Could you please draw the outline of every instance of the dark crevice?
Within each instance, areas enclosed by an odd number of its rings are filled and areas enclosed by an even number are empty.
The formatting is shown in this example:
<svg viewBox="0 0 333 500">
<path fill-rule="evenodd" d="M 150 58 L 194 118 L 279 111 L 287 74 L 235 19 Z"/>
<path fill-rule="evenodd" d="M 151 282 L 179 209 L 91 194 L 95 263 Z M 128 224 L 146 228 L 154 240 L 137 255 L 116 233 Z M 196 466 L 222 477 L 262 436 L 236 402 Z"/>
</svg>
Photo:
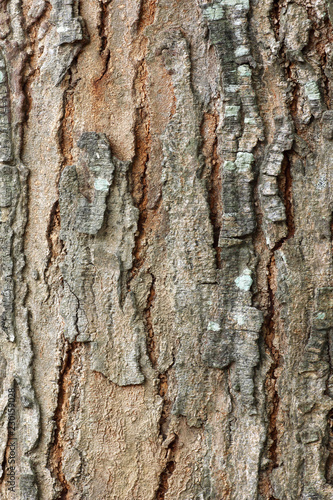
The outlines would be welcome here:
<svg viewBox="0 0 333 500">
<path fill-rule="evenodd" d="M 222 223 L 220 219 L 222 211 L 221 204 L 222 206 L 222 187 L 221 172 L 220 168 L 221 164 L 217 152 L 217 137 L 216 137 L 213 148 L 212 166 L 210 180 L 209 197 L 210 215 L 213 228 L 214 247 L 216 258 L 216 265 L 217 269 L 221 269 L 222 265 L 221 253 L 221 249 L 219 246 L 219 239 Z"/>
<path fill-rule="evenodd" d="M 73 165 L 73 159 L 72 152 L 74 145 L 73 135 L 74 123 L 74 92 L 79 80 L 73 81 L 71 68 L 68 71 L 69 76 L 68 85 L 63 96 L 63 113 L 58 133 L 59 147 L 63 159 L 62 161 L 61 170 L 58 175 L 58 182 L 62 171 L 67 165 Z"/>
<path fill-rule="evenodd" d="M 215 114 L 205 113 L 201 125 L 200 129 L 202 140 L 202 153 L 205 159 L 205 167 L 203 176 L 206 177 L 208 190 L 208 203 L 210 211 L 210 216 L 213 232 L 213 246 L 215 253 L 216 265 L 217 269 L 221 269 L 222 265 L 221 258 L 221 249 L 219 246 L 219 239 L 222 223 L 221 217 L 222 211 L 222 190 L 221 167 L 221 162 L 217 150 L 218 144 L 218 140 L 216 131 L 218 126 L 218 115 Z"/>
<path fill-rule="evenodd" d="M 144 257 L 146 252 L 146 225 L 148 217 L 148 211 L 147 207 L 148 199 L 147 176 L 147 164 L 149 160 L 149 155 L 150 154 L 146 153 L 144 164 L 144 168 L 140 177 L 142 189 L 142 195 L 140 201 L 138 205 L 139 211 L 139 218 L 137 227 L 137 231 L 135 239 L 135 246 L 133 252 L 133 257 L 134 257 L 132 270 L 131 271 L 131 278 L 137 275 L 138 271 L 142 266 L 144 261 Z M 140 155 L 140 152 L 137 153 Z"/>
<path fill-rule="evenodd" d="M 152 320 L 152 311 L 151 311 L 156 294 L 155 289 L 155 278 L 152 274 L 152 281 L 149 294 L 148 296 L 146 308 L 144 310 L 144 318 L 145 318 L 148 335 L 147 341 L 148 355 L 152 365 L 155 369 L 157 363 L 156 350 L 153 325 Z"/>
<path fill-rule="evenodd" d="M 278 349 L 275 345 L 275 339 L 278 332 L 276 326 L 277 316 L 275 300 L 276 280 L 276 273 L 275 256 L 271 251 L 267 269 L 267 282 L 268 304 L 264 309 L 269 312 L 265 317 L 262 329 L 265 348 L 269 351 L 272 362 L 269 370 L 266 375 L 265 382 L 265 389 L 267 405 L 268 427 L 267 432 L 269 444 L 266 441 L 266 450 L 265 455 L 268 460 L 268 462 L 260 472 L 259 479 L 259 491 L 263 497 L 272 500 L 277 500 L 273 494 L 273 488 L 271 480 L 272 471 L 279 466 L 278 439 L 278 429 L 277 422 L 280 401 L 277 386 L 278 376 L 277 371 L 280 365 L 280 353 Z"/>
<path fill-rule="evenodd" d="M 107 73 L 111 57 L 111 54 L 109 49 L 107 49 L 105 53 L 103 68 L 101 75 L 95 81 L 96 84 L 102 80 L 106 74 Z"/>
<path fill-rule="evenodd" d="M 147 248 L 147 243 L 146 238 L 147 230 L 154 212 L 154 210 L 148 210 L 147 206 L 148 202 L 148 189 L 147 170 L 149 159 L 151 144 L 149 107 L 146 87 L 148 75 L 147 68 L 145 60 L 142 60 L 139 65 L 137 71 L 135 87 L 140 94 L 141 105 L 137 112 L 135 131 L 135 153 L 131 170 L 131 174 L 132 194 L 135 206 L 139 209 L 139 216 L 133 252 L 133 263 L 128 284 L 128 289 L 130 289 L 130 281 L 137 275 L 143 264 Z"/>
<path fill-rule="evenodd" d="M 332 374 L 333 363 L 332 356 L 332 347 L 333 349 L 332 342 L 332 334 L 329 330 L 328 335 L 328 349 L 327 349 L 329 368 L 329 372 L 328 376 L 326 380 L 326 387 L 324 393 L 325 395 L 330 397 L 331 390 L 330 389 L 330 381 Z"/>
<path fill-rule="evenodd" d="M 147 234 L 152 231 L 153 221 L 159 206 L 152 208 L 148 208 L 148 197 L 149 193 L 148 182 L 148 167 L 151 149 L 150 113 L 147 86 L 148 78 L 148 69 L 146 60 L 146 56 L 148 41 L 144 34 L 144 29 L 153 24 L 155 18 L 156 4 L 157 0 L 141 0 L 140 9 L 137 25 L 137 41 L 144 47 L 144 54 L 141 53 L 136 63 L 136 75 L 134 79 L 133 88 L 134 94 L 139 104 L 136 114 L 136 121 L 134 129 L 135 141 L 135 151 L 130 176 L 130 181 L 133 200 L 135 205 L 139 210 L 139 217 L 135 239 L 135 245 L 133 251 L 133 264 L 128 276 L 127 288 L 130 290 L 130 282 L 138 274 L 144 263 L 147 250 Z"/>
<path fill-rule="evenodd" d="M 279 40 L 280 20 L 280 14 L 282 6 L 281 5 L 279 1 L 280 0 L 273 0 L 273 3 L 271 13 L 270 11 L 271 17 L 272 27 L 275 34 L 276 40 Z"/>
<path fill-rule="evenodd" d="M 171 413 L 172 406 L 172 402 L 167 396 L 169 384 L 169 373 L 173 366 L 175 361 L 174 356 L 172 363 L 167 370 L 163 373 L 159 373 L 159 392 L 158 392 L 160 396 L 163 400 L 163 404 L 159 424 L 160 432 L 159 432 L 162 437 L 164 442 L 168 438 Z"/>
<path fill-rule="evenodd" d="M 100 55 L 102 55 L 106 49 L 107 45 L 107 31 L 108 9 L 108 5 L 110 4 L 110 0 L 108 1 L 100 1 L 100 18 L 98 26 L 98 31 L 101 43 L 100 44 Z"/>
<path fill-rule="evenodd" d="M 302 132 L 304 126 L 299 122 L 298 115 L 299 101 L 301 90 L 300 85 L 296 78 L 295 73 L 296 69 L 294 63 L 286 61 L 287 65 L 285 69 L 286 78 L 290 81 L 291 93 L 289 104 L 290 114 L 293 120 L 295 128 L 297 134 Z"/>
<path fill-rule="evenodd" d="M 159 481 L 159 485 L 158 489 L 156 493 L 155 500 L 164 500 L 166 492 L 168 491 L 170 478 L 175 470 L 176 466 L 175 455 L 177 448 L 179 438 L 176 434 L 173 441 L 169 445 L 167 449 L 167 462 L 160 476 Z"/>
<path fill-rule="evenodd" d="M 58 136 L 59 148 L 62 158 L 61 164 L 56 181 L 58 186 L 62 171 L 67 166 L 73 164 L 73 159 L 72 152 L 74 145 L 73 137 L 74 121 L 74 90 L 79 81 L 73 82 L 71 69 L 69 69 L 69 76 L 68 85 L 63 95 L 63 112 L 61 122 L 58 131 Z M 61 222 L 60 217 L 60 207 L 58 198 L 53 204 L 51 210 L 46 233 L 46 237 L 48 244 L 49 252 L 46 266 L 44 272 L 44 279 L 46 282 L 46 275 L 51 266 L 62 252 L 64 248 L 64 243 L 59 239 Z"/>
<path fill-rule="evenodd" d="M 280 191 L 283 195 L 286 212 L 286 220 L 288 231 L 286 236 L 277 242 L 271 252 L 267 269 L 268 271 L 268 277 L 267 286 L 269 298 L 269 313 L 266 318 L 263 329 L 265 342 L 270 352 L 273 362 L 267 375 L 266 382 L 266 386 L 271 402 L 271 409 L 269 417 L 269 427 L 268 432 L 272 442 L 269 451 L 270 463 L 266 472 L 270 475 L 274 468 L 278 467 L 278 440 L 277 419 L 279 408 L 279 396 L 276 385 L 277 381 L 276 371 L 280 365 L 280 355 L 279 351 L 274 344 L 276 333 L 276 309 L 275 305 L 276 277 L 277 269 L 276 271 L 275 252 L 279 250 L 287 240 L 293 237 L 295 233 L 295 227 L 293 213 L 291 165 L 290 166 L 289 152 L 285 152 L 280 175 L 278 181 Z M 275 500 L 272 495 L 269 500 Z"/>
<path fill-rule="evenodd" d="M 272 406 L 269 417 L 269 435 L 272 441 L 269 452 L 270 463 L 268 469 L 269 475 L 278 465 L 278 457 L 277 450 L 278 444 L 277 417 L 279 409 L 279 395 L 276 387 L 277 381 L 276 371 L 280 365 L 280 355 L 279 351 L 274 344 L 276 333 L 276 310 L 275 305 L 276 277 L 277 269 L 276 271 L 275 252 L 279 250 L 287 240 L 293 237 L 295 233 L 292 198 L 292 181 L 289 154 L 285 151 L 280 175 L 278 181 L 280 191 L 283 195 L 286 212 L 286 220 L 288 231 L 286 236 L 277 242 L 271 252 L 267 269 L 268 271 L 268 277 L 269 313 L 266 318 L 263 330 L 264 332 L 265 343 L 269 349 L 273 362 L 266 379 L 266 386 L 271 399 Z"/>
<path fill-rule="evenodd" d="M 58 384 L 59 388 L 57 406 L 54 414 L 55 428 L 53 438 L 49 452 L 48 462 L 48 466 L 54 476 L 58 481 L 61 487 L 61 491 L 58 498 L 61 500 L 68 500 L 71 487 L 64 474 L 62 461 L 64 444 L 63 443 L 64 433 L 66 425 L 66 416 L 69 399 L 69 391 L 71 383 L 71 373 L 73 368 L 75 353 L 79 346 L 77 342 L 70 343 L 66 340 L 64 340 L 64 347 L 65 351 L 63 356 L 61 369 L 60 371 Z"/>
<path fill-rule="evenodd" d="M 333 409 L 331 409 L 328 414 L 327 417 L 327 443 L 328 457 L 326 461 L 325 472 L 325 478 L 327 483 L 333 486 Z"/>
<path fill-rule="evenodd" d="M 108 7 L 110 3 L 110 0 L 106 0 L 108 1 L 100 2 L 100 17 L 98 27 L 98 33 L 100 38 L 100 42 L 99 53 L 102 59 L 103 63 L 103 67 L 100 76 L 95 80 L 95 84 L 99 82 L 103 79 L 106 74 L 108 70 L 111 57 L 110 51 L 108 47 L 108 40 L 107 25 L 108 21 L 109 11 Z"/>
<path fill-rule="evenodd" d="M 167 434 L 170 417 L 172 404 L 171 400 L 166 397 L 168 390 L 168 371 L 162 374 L 159 374 L 159 381 L 160 379 L 159 388 L 159 394 L 163 399 L 163 405 L 159 424 L 160 428 L 160 434 L 163 438 L 164 441 L 167 437 Z"/>
<path fill-rule="evenodd" d="M 278 438 L 277 431 L 277 418 L 279 406 L 279 395 L 276 387 L 277 379 L 275 372 L 279 366 L 280 362 L 280 354 L 274 343 L 276 332 L 276 327 L 275 322 L 276 318 L 275 303 L 275 292 L 276 284 L 274 283 L 276 270 L 275 259 L 274 253 L 272 253 L 268 267 L 268 287 L 270 310 L 265 322 L 264 332 L 265 338 L 265 342 L 269 349 L 273 362 L 268 374 L 267 381 L 270 386 L 269 391 L 271 394 L 272 407 L 269 418 L 269 432 L 272 442 L 269 451 L 271 463 L 269 468 L 270 472 L 278 466 L 277 447 L 277 442 Z"/>
<path fill-rule="evenodd" d="M 330 229 L 331 246 L 332 254 L 333 252 L 333 212 L 331 212 Z"/>
<path fill-rule="evenodd" d="M 280 249 L 286 241 L 294 236 L 295 232 L 294 216 L 293 212 L 292 191 L 292 186 L 291 165 L 288 152 L 284 152 L 284 156 L 281 167 L 281 173 L 278 178 L 278 183 L 279 189 L 283 199 L 286 213 L 287 235 L 279 240 L 275 245 L 272 250 L 273 256 L 275 252 Z"/>
</svg>

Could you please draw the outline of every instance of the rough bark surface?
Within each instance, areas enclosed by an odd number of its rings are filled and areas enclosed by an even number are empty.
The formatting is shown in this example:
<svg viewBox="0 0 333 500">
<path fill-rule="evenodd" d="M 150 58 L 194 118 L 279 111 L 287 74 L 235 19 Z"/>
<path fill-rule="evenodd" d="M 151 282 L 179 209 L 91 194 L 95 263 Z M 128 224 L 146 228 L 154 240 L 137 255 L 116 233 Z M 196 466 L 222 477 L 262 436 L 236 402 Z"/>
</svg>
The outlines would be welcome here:
<svg viewBox="0 0 333 500">
<path fill-rule="evenodd" d="M 333 499 L 333 267 L 332 252 L 333 168 L 333 113 L 331 109 L 333 72 L 333 4 L 327 0 L 0 0 L 0 465 L 0 498 L 6 500 L 106 499 L 123 500 L 326 500 Z"/>
</svg>

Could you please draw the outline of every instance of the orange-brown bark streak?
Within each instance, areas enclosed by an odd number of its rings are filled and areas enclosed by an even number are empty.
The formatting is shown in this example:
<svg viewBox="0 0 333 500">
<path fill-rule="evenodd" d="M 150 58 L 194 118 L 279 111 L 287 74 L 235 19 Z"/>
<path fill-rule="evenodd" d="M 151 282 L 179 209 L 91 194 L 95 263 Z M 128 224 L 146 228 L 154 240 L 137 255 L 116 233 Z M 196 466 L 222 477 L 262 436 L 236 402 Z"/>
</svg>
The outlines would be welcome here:
<svg viewBox="0 0 333 500">
<path fill-rule="evenodd" d="M 156 10 L 157 0 L 141 0 L 140 12 L 138 26 L 138 33 L 141 34 L 144 30 L 147 27 L 152 24 L 153 24 L 155 17 Z"/>
<path fill-rule="evenodd" d="M 150 221 L 149 212 L 147 208 L 148 198 L 147 164 L 149 160 L 149 154 L 151 146 L 150 123 L 149 111 L 147 102 L 146 83 L 148 75 L 146 63 L 143 59 L 138 68 L 136 86 L 141 95 L 141 105 L 138 114 L 135 129 L 135 155 L 132 167 L 132 175 L 133 189 L 132 194 L 136 205 L 139 209 L 139 219 L 135 247 L 133 251 L 134 261 L 132 272 L 132 276 L 135 276 L 142 265 L 146 248 L 146 229 Z"/>
<path fill-rule="evenodd" d="M 59 387 L 57 407 L 54 414 L 55 428 L 53 443 L 49 455 L 49 466 L 53 474 L 58 480 L 61 486 L 60 500 L 65 500 L 69 499 L 70 485 L 67 481 L 63 471 L 62 459 L 63 455 L 64 442 L 63 440 L 66 427 L 66 418 L 68 410 L 70 393 L 71 380 L 73 368 L 75 360 L 75 354 L 79 346 L 77 342 L 70 344 L 66 341 L 66 346 L 58 383 Z"/>
<path fill-rule="evenodd" d="M 222 212 L 222 198 L 221 194 L 222 190 L 222 182 L 220 172 L 220 167 L 221 163 L 217 151 L 217 138 L 216 131 L 218 124 L 218 117 L 216 114 L 204 113 L 203 120 L 201 125 L 202 147 L 202 152 L 205 158 L 206 170 L 205 174 L 208 182 L 208 198 L 210 210 L 210 216 L 213 229 L 214 247 L 216 254 L 216 265 L 219 270 L 221 267 L 221 250 L 218 245 L 219 238 L 222 222 L 221 218 Z"/>
<path fill-rule="evenodd" d="M 142 267 L 147 249 L 147 233 L 151 231 L 156 210 L 147 208 L 149 193 L 149 182 L 147 171 L 151 148 L 150 117 L 147 88 L 148 76 L 148 70 L 146 60 L 146 54 L 148 41 L 144 34 L 145 28 L 154 23 L 156 2 L 153 0 L 143 1 L 141 3 L 140 13 L 137 26 L 137 41 L 132 45 L 140 47 L 139 52 L 141 52 L 137 68 L 134 84 L 134 92 L 137 102 L 137 114 L 135 128 L 135 154 L 132 166 L 131 176 L 132 180 L 132 194 L 135 204 L 139 209 L 139 218 L 134 250 L 133 251 L 133 266 L 131 271 L 130 280 L 135 277 L 141 267 Z"/>
<path fill-rule="evenodd" d="M 69 165 L 73 165 L 73 159 L 72 152 L 74 144 L 73 136 L 74 122 L 74 89 L 70 82 L 68 88 L 64 93 L 63 114 L 61 125 L 59 132 L 59 141 L 62 157 L 63 155 L 62 169 Z"/>
<path fill-rule="evenodd" d="M 157 362 L 157 359 L 155 349 L 155 342 L 153 325 L 152 320 L 152 313 L 151 308 L 152 308 L 156 293 L 155 290 L 155 279 L 154 276 L 152 282 L 150 291 L 147 302 L 147 305 L 144 311 L 144 316 L 145 318 L 148 335 L 147 343 L 148 353 L 152 366 L 155 367 Z"/>
</svg>

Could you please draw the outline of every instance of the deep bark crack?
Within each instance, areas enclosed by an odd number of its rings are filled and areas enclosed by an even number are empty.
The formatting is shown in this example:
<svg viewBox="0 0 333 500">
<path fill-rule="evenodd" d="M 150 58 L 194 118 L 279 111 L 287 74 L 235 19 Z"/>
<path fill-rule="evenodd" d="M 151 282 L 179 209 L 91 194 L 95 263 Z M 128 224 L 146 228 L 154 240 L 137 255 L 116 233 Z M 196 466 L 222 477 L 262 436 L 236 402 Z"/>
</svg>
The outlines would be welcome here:
<svg viewBox="0 0 333 500">
<path fill-rule="evenodd" d="M 44 273 L 44 279 L 46 276 L 46 274 L 50 267 L 61 252 L 64 246 L 62 242 L 59 237 L 60 229 L 60 216 L 59 199 L 53 205 L 51 209 L 49 220 L 46 233 L 46 237 L 48 244 L 49 253 L 48 254 L 47 264 Z"/>
<path fill-rule="evenodd" d="M 73 135 L 74 125 L 74 91 L 78 82 L 73 82 L 71 69 L 69 69 L 69 79 L 67 88 L 64 93 L 63 98 L 63 114 L 58 133 L 60 151 L 63 159 L 62 160 L 61 171 L 68 165 L 73 165 L 73 159 L 72 152 L 74 145 Z M 61 173 L 59 171 L 58 182 Z"/>
<path fill-rule="evenodd" d="M 133 162 L 131 176 L 132 174 L 132 194 L 135 203 L 139 210 L 139 217 L 134 249 L 133 250 L 133 266 L 131 272 L 131 279 L 136 276 L 144 261 L 146 250 L 146 227 L 148 222 L 148 208 L 147 210 L 148 197 L 147 164 L 148 164 L 151 145 L 150 124 L 149 108 L 147 100 L 147 89 L 146 89 L 148 74 L 145 60 L 142 60 L 138 66 L 135 87 L 138 87 L 140 92 L 140 107 L 137 112 L 137 116 L 135 130 L 135 156 Z"/>
<path fill-rule="evenodd" d="M 148 333 L 147 343 L 148 355 L 152 365 L 155 369 L 157 361 L 156 349 L 152 319 L 151 311 L 156 294 L 155 289 L 155 283 L 156 279 L 152 274 L 152 282 L 150 290 L 147 301 L 147 305 L 144 311 L 144 316 Z"/>
<path fill-rule="evenodd" d="M 178 437 L 179 436 L 175 435 L 174 439 L 169 445 L 167 449 L 167 462 L 165 466 L 160 475 L 159 481 L 159 485 L 158 489 L 156 493 L 155 500 L 165 500 L 165 495 L 169 487 L 169 480 L 173 473 L 176 467 L 175 457 L 175 453 L 177 449 L 178 441 Z"/>
<path fill-rule="evenodd" d="M 65 350 L 58 382 L 59 388 L 57 406 L 54 414 L 55 428 L 54 435 L 49 455 L 48 465 L 53 474 L 57 479 L 61 486 L 61 490 L 59 499 L 64 500 L 69 499 L 70 485 L 66 479 L 63 470 L 63 454 L 64 444 L 63 440 L 66 424 L 66 415 L 69 402 L 69 388 L 71 384 L 71 374 L 74 362 L 75 352 L 80 344 L 76 342 L 70 343 L 66 340 L 64 344 Z"/>
<path fill-rule="evenodd" d="M 266 386 L 271 394 L 272 408 L 269 417 L 269 427 L 268 432 L 272 441 L 269 451 L 270 459 L 270 464 L 268 468 L 268 474 L 270 474 L 274 468 L 278 467 L 278 439 L 277 418 L 279 410 L 279 394 L 276 386 L 278 378 L 276 372 L 280 365 L 281 355 L 274 343 L 277 332 L 276 327 L 276 315 L 275 292 L 277 287 L 276 280 L 276 276 L 277 272 L 275 258 L 275 252 L 281 249 L 283 245 L 286 241 L 294 236 L 295 228 L 293 213 L 292 192 L 292 180 L 288 153 L 284 153 L 284 157 L 281 174 L 279 180 L 280 191 L 282 192 L 286 211 L 286 219 L 288 231 L 287 235 L 279 240 L 272 249 L 268 265 L 268 288 L 270 312 L 266 318 L 264 329 L 265 342 L 272 356 L 273 362 L 266 379 Z M 270 500 L 275 500 L 271 495 Z"/>
<path fill-rule="evenodd" d="M 279 39 L 280 21 L 280 14 L 282 6 L 281 5 L 279 0 L 273 0 L 273 4 L 271 12 L 271 16 L 272 26 L 275 36 L 277 40 Z"/>
<path fill-rule="evenodd" d="M 95 83 L 100 82 L 107 73 L 111 56 L 110 50 L 108 49 L 108 45 L 107 24 L 108 20 L 109 12 L 108 8 L 111 0 L 106 0 L 104 1 L 100 1 L 100 18 L 98 26 L 98 32 L 100 39 L 100 44 L 99 53 L 102 59 L 103 63 L 103 67 L 100 75 L 95 81 Z"/>
<path fill-rule="evenodd" d="M 328 413 L 327 418 L 327 427 L 328 431 L 327 442 L 327 447 L 329 454 L 326 461 L 325 472 L 325 478 L 328 484 L 329 484 L 333 485 L 333 409 Z"/>
<path fill-rule="evenodd" d="M 218 115 L 216 114 L 205 113 L 201 125 L 202 147 L 202 152 L 205 158 L 207 183 L 208 183 L 208 202 L 210 210 L 210 216 L 213 232 L 213 245 L 215 252 L 216 265 L 217 269 L 221 269 L 222 264 L 221 257 L 221 249 L 219 246 L 219 238 L 222 224 L 221 215 L 223 211 L 222 208 L 222 191 L 221 166 L 221 162 L 217 151 L 218 141 L 216 130 L 218 126 Z"/>
</svg>

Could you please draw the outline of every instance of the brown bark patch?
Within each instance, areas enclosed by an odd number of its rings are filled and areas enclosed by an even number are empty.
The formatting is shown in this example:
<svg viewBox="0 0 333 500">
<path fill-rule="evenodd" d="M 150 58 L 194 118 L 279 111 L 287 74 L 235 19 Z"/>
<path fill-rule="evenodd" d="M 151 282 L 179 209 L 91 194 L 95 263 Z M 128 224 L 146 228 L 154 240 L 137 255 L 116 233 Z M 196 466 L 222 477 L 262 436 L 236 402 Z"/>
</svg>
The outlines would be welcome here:
<svg viewBox="0 0 333 500">
<path fill-rule="evenodd" d="M 157 0 L 141 0 L 140 12 L 139 16 L 138 27 L 138 33 L 141 33 L 144 29 L 153 24 L 155 17 L 156 10 Z"/>
</svg>

